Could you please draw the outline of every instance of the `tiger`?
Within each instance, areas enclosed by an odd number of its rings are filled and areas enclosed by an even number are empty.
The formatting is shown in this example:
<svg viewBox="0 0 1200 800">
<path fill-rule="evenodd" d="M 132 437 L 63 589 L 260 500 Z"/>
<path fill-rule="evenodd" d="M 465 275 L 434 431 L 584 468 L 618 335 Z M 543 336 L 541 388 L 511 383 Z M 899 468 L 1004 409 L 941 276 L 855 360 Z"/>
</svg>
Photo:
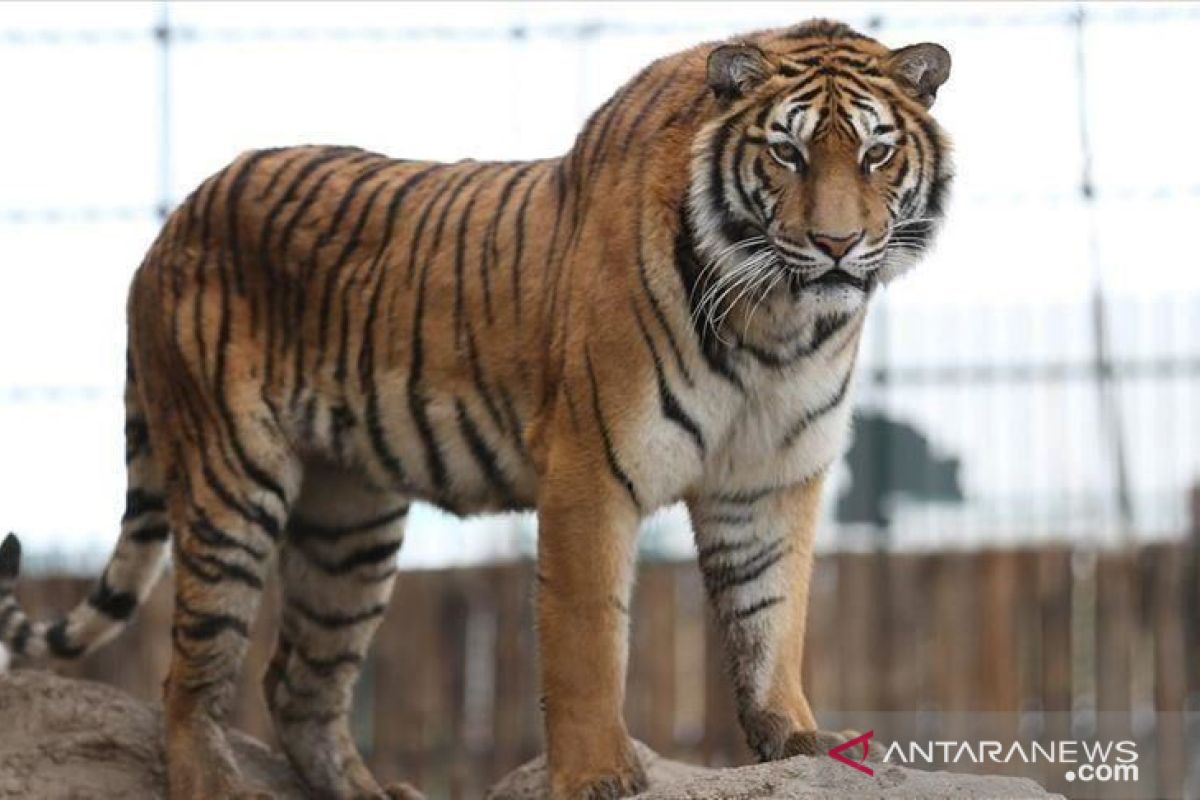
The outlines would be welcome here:
<svg viewBox="0 0 1200 800">
<path fill-rule="evenodd" d="M 129 293 L 125 423 L 128 487 L 118 543 L 90 595 L 61 620 L 32 621 L 14 599 L 21 545 L 11 534 L 0 548 L 0 640 L 17 656 L 75 659 L 109 639 L 129 620 L 161 573 L 170 542 L 174 581 L 173 653 L 164 686 L 166 760 L 171 800 L 260 795 L 240 775 L 223 730 L 264 582 L 276 561 L 282 608 L 276 647 L 261 686 L 283 750 L 312 797 L 409 797 L 408 784 L 379 785 L 357 751 L 348 724 L 353 687 L 388 604 L 410 506 L 420 500 L 460 515 L 531 509 L 538 515 L 535 598 L 549 796 L 559 799 L 628 797 L 648 784 L 622 715 L 637 529 L 647 514 L 680 501 L 685 505 L 746 742 L 762 761 L 820 752 L 843 739 L 818 727 L 801 682 L 806 610 L 823 481 L 847 439 L 855 362 L 870 299 L 927 253 L 942 223 L 953 173 L 949 139 L 929 111 L 950 70 L 950 53 L 932 42 L 891 49 L 841 23 L 816 20 L 699 45 L 652 62 L 591 114 L 565 156 L 522 162 L 407 162 L 347 146 L 299 146 L 249 151 L 203 182 L 170 214 L 133 277 Z"/>
</svg>

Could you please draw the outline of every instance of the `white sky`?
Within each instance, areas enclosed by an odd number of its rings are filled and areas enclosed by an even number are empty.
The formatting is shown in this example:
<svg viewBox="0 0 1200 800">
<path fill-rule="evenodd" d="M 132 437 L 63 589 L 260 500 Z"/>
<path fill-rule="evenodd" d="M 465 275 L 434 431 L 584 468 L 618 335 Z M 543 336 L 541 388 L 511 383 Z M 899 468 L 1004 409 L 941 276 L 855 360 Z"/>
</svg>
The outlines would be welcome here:
<svg viewBox="0 0 1200 800">
<path fill-rule="evenodd" d="M 1115 352 L 1134 357 L 1197 357 L 1200 346 L 1200 256 L 1183 242 L 1200 219 L 1200 165 L 1191 142 L 1200 125 L 1191 54 L 1200 38 L 1200 6 L 1182 3 L 1089 5 L 1086 55 L 1088 121 L 1099 200 L 1091 212 L 1078 201 L 1081 166 L 1075 31 L 1066 21 L 1076 6 L 1052 3 L 540 3 L 536 4 L 238 3 L 172 4 L 171 23 L 197 33 L 174 46 L 170 68 L 170 192 L 175 200 L 243 149 L 306 142 L 350 143 L 409 158 L 523 158 L 558 154 L 568 147 L 583 117 L 650 59 L 702 40 L 825 14 L 862 27 L 870 16 L 883 15 L 879 38 L 894 46 L 932 39 L 950 48 L 955 66 L 935 111 L 955 140 L 959 175 L 949 223 L 937 254 L 888 293 L 886 320 L 874 320 L 894 363 L 910 365 L 1079 361 L 1092 355 L 1087 301 L 1095 273 L 1089 249 L 1089 226 L 1096 226 L 1100 273 L 1112 300 Z M 159 196 L 159 55 L 149 31 L 161 11 L 155 3 L 0 3 L 0 403 L 0 524 L 24 532 L 33 549 L 107 548 L 115 536 L 123 489 L 120 409 L 126 285 L 158 225 L 150 211 Z M 1111 526 L 1110 465 L 1098 437 L 1093 389 L 1072 384 L 1051 387 L 895 388 L 884 398 L 865 385 L 861 396 L 928 430 L 936 444 L 965 458 L 970 508 L 950 514 L 924 509 L 909 517 L 911 541 L 942 541 L 971 529 L 970 542 L 1029 526 L 1088 529 Z M 1171 529 L 1181 518 L 1183 485 L 1200 474 L 1200 400 L 1194 380 L 1133 386 L 1121 394 L 1140 519 L 1147 528 Z M 438 524 L 414 532 L 405 560 L 430 563 L 487 552 L 480 532 Z M 81 222 L 81 211 L 124 208 L 126 217 Z M 1023 520 L 1011 514 L 1032 493 L 1042 498 Z M 570 31 L 598 24 L 596 35 L 581 42 Z M 108 32 L 95 43 L 81 42 L 79 31 Z M 69 222 L 47 222 L 51 210 L 64 210 Z M 494 33 L 524 27 L 524 38 Z M 355 36 L 320 35 L 332 28 Z"/>
</svg>

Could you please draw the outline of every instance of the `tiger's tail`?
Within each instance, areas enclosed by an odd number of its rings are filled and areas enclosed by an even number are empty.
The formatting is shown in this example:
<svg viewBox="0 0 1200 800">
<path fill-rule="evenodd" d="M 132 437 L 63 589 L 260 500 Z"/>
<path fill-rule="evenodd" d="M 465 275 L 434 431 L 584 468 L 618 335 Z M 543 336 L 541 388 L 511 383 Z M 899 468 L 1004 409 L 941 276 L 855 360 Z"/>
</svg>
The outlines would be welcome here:
<svg viewBox="0 0 1200 800">
<path fill-rule="evenodd" d="M 125 428 L 128 487 L 119 540 L 101 576 L 88 597 L 62 618 L 51 622 L 34 621 L 22 609 L 14 591 L 20 568 L 21 546 L 16 536 L 10 533 L 0 545 L 0 672 L 4 671 L 11 655 L 73 659 L 93 650 L 120 632 L 157 581 L 162 571 L 170 530 L 167 519 L 162 474 L 152 455 L 149 434 L 132 368 L 128 369 L 125 396 L 126 417 Z"/>
</svg>

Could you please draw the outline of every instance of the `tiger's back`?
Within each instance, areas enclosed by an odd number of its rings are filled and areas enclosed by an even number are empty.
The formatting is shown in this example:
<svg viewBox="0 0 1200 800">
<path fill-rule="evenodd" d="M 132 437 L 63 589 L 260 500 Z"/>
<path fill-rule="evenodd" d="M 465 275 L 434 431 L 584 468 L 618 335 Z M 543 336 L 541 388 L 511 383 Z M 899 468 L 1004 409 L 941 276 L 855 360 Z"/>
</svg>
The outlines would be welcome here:
<svg viewBox="0 0 1200 800">
<path fill-rule="evenodd" d="M 544 300 L 550 244 L 530 230 L 552 187 L 552 162 L 449 164 L 399 161 L 350 148 L 302 147 L 247 153 L 201 186 L 172 216 L 135 279 L 130 308 L 133 360 L 162 358 L 142 370 L 170 382 L 184 379 L 204 396 L 227 395 L 235 419 L 244 410 L 237 397 L 262 414 L 261 396 L 281 431 L 304 457 L 361 472 L 379 486 L 412 493 L 459 512 L 530 507 L 534 500 L 534 471 L 523 433 L 544 395 Z M 161 346 L 137 353 L 142 339 L 156 339 Z"/>
</svg>

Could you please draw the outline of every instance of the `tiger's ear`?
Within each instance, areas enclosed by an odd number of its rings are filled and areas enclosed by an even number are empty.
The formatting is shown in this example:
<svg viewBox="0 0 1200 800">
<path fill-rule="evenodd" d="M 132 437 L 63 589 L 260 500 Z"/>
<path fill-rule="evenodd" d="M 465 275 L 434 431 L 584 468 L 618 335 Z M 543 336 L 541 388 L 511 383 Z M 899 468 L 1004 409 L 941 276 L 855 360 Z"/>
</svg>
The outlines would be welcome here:
<svg viewBox="0 0 1200 800">
<path fill-rule="evenodd" d="M 916 99 L 927 109 L 932 106 L 939 87 L 949 78 L 951 64 L 950 53 L 940 45 L 932 43 L 922 43 L 904 47 L 894 51 L 884 60 L 884 70 L 892 76 L 906 92 Z"/>
<path fill-rule="evenodd" d="M 707 62 L 707 82 L 718 100 L 729 101 L 740 97 L 773 75 L 775 71 L 775 66 L 764 52 L 756 46 L 746 43 L 720 45 L 709 54 Z"/>
</svg>

